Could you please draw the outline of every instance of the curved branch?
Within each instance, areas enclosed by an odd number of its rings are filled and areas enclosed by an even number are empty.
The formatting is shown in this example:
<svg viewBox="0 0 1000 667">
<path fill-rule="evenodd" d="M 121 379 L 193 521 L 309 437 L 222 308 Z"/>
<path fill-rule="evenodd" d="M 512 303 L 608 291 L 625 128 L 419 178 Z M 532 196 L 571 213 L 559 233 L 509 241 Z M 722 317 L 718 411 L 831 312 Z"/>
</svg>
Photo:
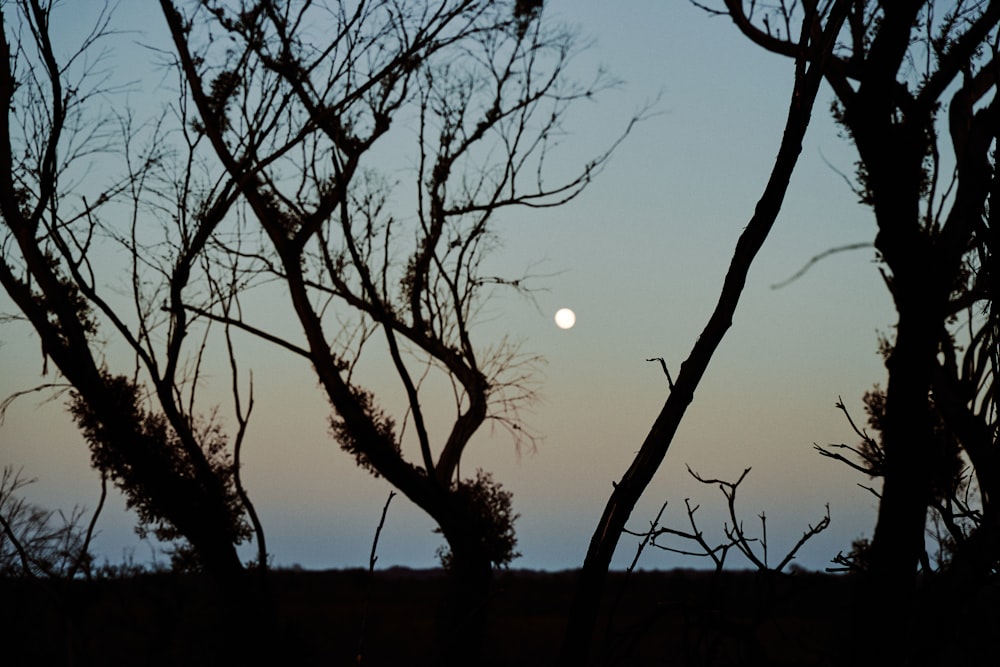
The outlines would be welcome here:
<svg viewBox="0 0 1000 667">
<path fill-rule="evenodd" d="M 780 282 L 771 285 L 771 289 L 780 289 L 792 283 L 804 275 L 813 266 L 820 261 L 832 255 L 842 252 L 872 247 L 873 243 L 868 242 L 849 244 L 832 248 L 812 257 L 805 265 L 790 277 Z"/>
<path fill-rule="evenodd" d="M 767 184 L 751 219 L 738 240 L 718 301 L 710 318 L 681 368 L 674 386 L 635 458 L 611 494 L 591 541 L 577 587 L 572 615 L 563 647 L 562 663 L 568 666 L 585 664 L 590 648 L 600 596 L 615 549 L 628 517 L 663 460 L 687 409 L 716 349 L 731 325 L 751 264 L 765 241 L 779 212 L 800 152 L 815 100 L 835 43 L 852 0 L 837 0 L 830 13 L 822 38 L 814 47 L 821 56 L 809 64 L 801 57 L 796 62 L 796 79 L 780 147 Z M 800 38 L 801 52 L 805 52 L 810 36 L 805 20 Z"/>
</svg>

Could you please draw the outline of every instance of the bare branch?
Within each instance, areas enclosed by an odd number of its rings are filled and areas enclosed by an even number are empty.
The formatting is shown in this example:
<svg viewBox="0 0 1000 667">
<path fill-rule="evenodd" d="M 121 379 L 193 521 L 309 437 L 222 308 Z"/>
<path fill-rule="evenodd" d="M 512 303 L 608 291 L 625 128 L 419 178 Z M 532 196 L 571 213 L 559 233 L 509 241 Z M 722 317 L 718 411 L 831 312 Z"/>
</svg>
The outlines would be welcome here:
<svg viewBox="0 0 1000 667">
<path fill-rule="evenodd" d="M 658 357 L 654 358 L 647 358 L 646 360 L 647 362 L 658 361 L 667 379 L 669 389 L 674 390 L 674 385 L 670 373 L 665 360 L 663 357 Z"/>
<path fill-rule="evenodd" d="M 8 410 L 15 400 L 21 397 L 35 393 L 41 392 L 54 391 L 53 395 L 47 398 L 46 402 L 54 400 L 60 396 L 72 386 L 65 383 L 46 383 L 29 389 L 17 391 L 0 401 L 0 426 L 2 426 Z"/>
<path fill-rule="evenodd" d="M 828 257 L 842 252 L 873 247 L 871 243 L 866 242 L 864 243 L 857 243 L 834 247 L 814 256 L 800 269 L 790 277 L 778 283 L 771 285 L 771 289 L 779 289 L 788 285 L 800 278 L 813 266 L 820 261 Z"/>
</svg>

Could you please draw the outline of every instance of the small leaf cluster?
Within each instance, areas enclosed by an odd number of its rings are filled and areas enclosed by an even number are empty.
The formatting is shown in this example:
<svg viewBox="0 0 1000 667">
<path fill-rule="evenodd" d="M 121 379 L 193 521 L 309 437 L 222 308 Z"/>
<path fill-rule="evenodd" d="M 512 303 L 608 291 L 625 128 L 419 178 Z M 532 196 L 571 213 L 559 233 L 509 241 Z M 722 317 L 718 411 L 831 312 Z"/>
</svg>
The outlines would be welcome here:
<svg viewBox="0 0 1000 667">
<path fill-rule="evenodd" d="M 197 436 L 200 452 L 194 453 L 186 448 L 180 436 L 164 415 L 143 408 L 141 387 L 130 378 L 105 373 L 103 398 L 99 406 L 74 391 L 69 408 L 90 447 L 94 467 L 103 472 L 125 493 L 128 508 L 135 510 L 139 517 L 138 533 L 144 537 L 150 533 L 162 541 L 175 541 L 188 534 L 184 525 L 202 513 L 216 514 L 213 524 L 237 545 L 252 534 L 235 487 L 235 467 L 227 448 L 227 439 L 219 426 L 211 422 L 191 425 L 190 435 Z M 198 569 L 191 546 L 174 546 L 174 561 L 187 563 L 186 569 Z"/>
<path fill-rule="evenodd" d="M 491 473 L 478 469 L 475 479 L 466 479 L 455 483 L 453 492 L 477 517 L 476 525 L 483 527 L 480 536 L 481 544 L 494 566 L 500 568 L 506 567 L 521 554 L 515 550 L 517 543 L 514 525 L 519 515 L 514 513 L 512 507 L 512 493 L 503 489 L 500 483 L 494 481 Z M 450 569 L 453 563 L 453 555 L 449 548 L 443 547 L 437 552 L 443 567 Z"/>
<path fill-rule="evenodd" d="M 330 420 L 330 432 L 343 450 L 353 455 L 358 465 L 376 477 L 381 475 L 371 458 L 371 454 L 387 447 L 398 455 L 400 447 L 395 435 L 395 421 L 377 406 L 373 394 L 368 390 L 358 387 L 351 387 L 355 404 L 359 409 L 361 416 L 356 419 L 347 419 L 336 413 Z"/>
</svg>

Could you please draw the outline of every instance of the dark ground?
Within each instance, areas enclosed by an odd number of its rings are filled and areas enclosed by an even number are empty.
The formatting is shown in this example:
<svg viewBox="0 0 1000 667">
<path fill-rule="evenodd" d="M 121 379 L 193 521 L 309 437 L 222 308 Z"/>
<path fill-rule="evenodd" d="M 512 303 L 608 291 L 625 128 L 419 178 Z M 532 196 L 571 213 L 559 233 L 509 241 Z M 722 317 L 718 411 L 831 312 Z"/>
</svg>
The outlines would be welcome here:
<svg viewBox="0 0 1000 667">
<path fill-rule="evenodd" d="M 0 579 L 0 665 L 233 665 L 233 642 L 252 658 L 265 638 L 275 641 L 277 665 L 424 665 L 432 654 L 442 581 L 441 572 L 389 569 L 370 577 L 366 570 L 271 572 L 275 615 L 255 629 L 238 618 L 242 610 L 223 606 L 213 587 L 200 577 L 152 574 L 122 580 L 55 582 Z M 854 621 L 859 600 L 855 580 L 845 575 L 799 574 L 777 578 L 750 573 L 726 573 L 719 578 L 705 571 L 613 573 L 608 590 L 608 603 L 597 633 L 596 665 L 854 665 L 867 640 Z M 497 574 L 485 665 L 552 665 L 557 655 L 576 574 L 510 571 Z M 1000 595 L 981 593 L 927 614 L 928 633 L 914 627 L 913 641 L 922 664 L 1000 664 L 995 634 L 1000 630 Z"/>
</svg>

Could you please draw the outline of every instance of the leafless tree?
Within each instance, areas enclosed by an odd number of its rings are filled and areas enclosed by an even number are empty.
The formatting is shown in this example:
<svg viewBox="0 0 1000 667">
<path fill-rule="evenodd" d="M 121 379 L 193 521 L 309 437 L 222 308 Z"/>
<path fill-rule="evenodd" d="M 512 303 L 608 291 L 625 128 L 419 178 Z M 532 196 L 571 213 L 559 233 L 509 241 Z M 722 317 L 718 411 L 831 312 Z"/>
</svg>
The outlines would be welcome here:
<svg viewBox="0 0 1000 667">
<path fill-rule="evenodd" d="M 625 533 L 645 538 L 636 554 L 637 560 L 643 547 L 650 546 L 666 551 L 690 556 L 710 558 L 717 572 L 722 570 L 729 552 L 734 548 L 744 556 L 754 568 L 761 572 L 781 573 L 791 563 L 802 546 L 816 535 L 826 530 L 830 523 L 829 505 L 825 515 L 814 525 L 808 525 L 802 536 L 784 555 L 776 565 L 769 560 L 766 516 L 763 512 L 759 515 L 761 532 L 760 537 L 750 537 L 736 509 L 736 497 L 738 488 L 744 481 L 751 469 L 747 467 L 735 482 L 717 479 L 706 479 L 688 467 L 689 474 L 701 483 L 719 488 L 726 500 L 729 520 L 723 527 L 724 541 L 711 545 L 699 527 L 695 515 L 700 506 L 692 505 L 690 499 L 685 499 L 686 513 L 690 529 L 680 529 L 662 525 L 659 517 L 651 523 L 649 530 L 644 533 L 626 529 Z M 676 542 L 666 542 L 670 537 L 679 538 L 684 543 L 692 543 L 691 547 L 675 547 Z"/>
<path fill-rule="evenodd" d="M 443 558 L 455 584 L 444 660 L 476 649 L 492 567 L 507 565 L 516 554 L 511 497 L 487 471 L 462 476 L 461 461 L 474 435 L 490 420 L 507 427 L 519 443 L 529 438 L 517 411 L 532 399 L 532 358 L 511 338 L 489 347 L 477 342 L 476 321 L 485 298 L 497 288 L 525 289 L 520 277 L 495 276 L 483 270 L 483 260 L 497 244 L 496 217 L 507 208 L 558 206 L 576 197 L 605 164 L 609 151 L 569 173 L 550 170 L 549 152 L 559 143 L 566 111 L 613 83 L 600 72 L 590 83 L 576 83 L 566 71 L 577 48 L 574 33 L 543 19 L 541 2 L 437 1 L 187 3 L 160 1 L 198 118 L 193 129 L 204 135 L 228 182 L 245 206 L 246 234 L 212 236 L 212 265 L 233 267 L 229 295 L 235 305 L 262 282 L 280 284 L 301 327 L 302 339 L 275 332 L 259 312 L 186 303 L 188 311 L 264 339 L 309 362 L 332 406 L 331 433 L 360 466 L 385 479 L 433 518 L 448 545 Z M 365 359 L 389 359 L 406 401 L 394 415 L 361 379 Z M 428 414 L 441 411 L 425 387 L 443 377 L 452 387 L 450 426 L 437 433 Z M 456 644 L 455 625 L 466 627 Z"/>
<path fill-rule="evenodd" d="M 43 371 L 52 363 L 71 390 L 70 409 L 91 447 L 94 464 L 122 489 L 146 529 L 165 539 L 183 538 L 190 548 L 178 551 L 225 582 L 237 582 L 243 569 L 234 547 L 256 531 L 260 564 L 267 563 L 262 529 L 239 477 L 239 457 L 254 402 L 251 383 L 241 371 L 234 331 L 252 334 L 310 363 L 332 405 L 331 433 L 361 466 L 386 479 L 435 519 L 448 545 L 444 556 L 455 582 L 450 623 L 468 626 L 452 655 L 476 644 L 492 568 L 505 565 L 516 555 L 511 496 L 485 471 L 461 475 L 462 456 L 474 436 L 489 420 L 509 429 L 519 444 L 532 442 L 517 413 L 533 396 L 533 358 L 512 339 L 485 345 L 474 342 L 480 308 L 494 289 L 526 289 L 522 279 L 483 271 L 483 260 L 498 244 L 494 221 L 504 209 L 555 207 L 576 197 L 604 165 L 615 145 L 572 171 L 552 169 L 548 157 L 561 140 L 567 109 L 614 84 L 601 72 L 580 85 L 566 71 L 578 47 L 574 33 L 543 20 L 541 2 L 220 2 L 160 3 L 174 49 L 159 54 L 180 77 L 179 94 L 161 118 L 142 123 L 107 102 L 115 91 L 99 57 L 102 40 L 111 34 L 109 8 L 68 59 L 52 44 L 50 2 L 26 0 L 5 7 L 1 84 L 4 95 L 0 208 L 5 227 L 0 282 L 42 341 Z M 200 379 L 213 356 L 229 360 L 236 430 L 227 434 L 221 414 L 199 401 Z M 302 330 L 299 338 L 271 330 L 265 314 L 246 309 L 248 295 L 262 283 L 280 284 Z M 371 356 L 390 360 L 406 400 L 393 416 L 358 379 Z M 442 376 L 452 386 L 453 421 L 437 434 L 427 413 L 437 410 L 424 387 Z M 107 156 L 124 166 L 117 180 L 95 186 L 80 160 Z M 110 272 L 101 259 L 123 248 L 128 271 Z M 119 360 L 122 342 L 130 352 L 123 369 Z"/>
<path fill-rule="evenodd" d="M 871 573 L 882 593 L 876 596 L 877 616 L 907 611 L 920 561 L 925 559 L 925 532 L 929 508 L 940 495 L 942 472 L 950 479 L 956 457 L 967 457 L 974 469 L 982 503 L 983 521 L 956 560 L 956 570 L 976 579 L 995 569 L 1000 544 L 996 506 L 998 470 L 997 425 L 993 379 L 997 364 L 995 289 L 996 206 L 992 199 L 999 190 L 995 161 L 1000 105 L 997 95 L 999 2 L 980 0 L 945 2 L 923 1 L 893 3 L 851 2 L 845 35 L 824 75 L 836 98 L 834 115 L 859 153 L 854 184 L 860 201 L 872 209 L 877 227 L 874 242 L 898 316 L 893 338 L 884 349 L 888 376 L 878 418 L 882 451 L 879 514 L 868 556 Z M 745 37 L 768 51 L 796 59 L 802 55 L 796 36 L 799 16 L 824 3 L 779 1 L 766 3 L 727 0 L 704 8 L 730 18 Z"/>
<path fill-rule="evenodd" d="M 614 487 L 592 537 L 580 577 L 561 656 L 562 665 L 587 665 L 596 620 L 609 565 L 630 514 L 665 457 L 673 438 L 716 349 L 731 325 L 752 262 L 766 239 L 779 212 L 802 145 L 820 85 L 834 57 L 834 51 L 851 3 L 847 0 L 822 3 L 806 2 L 796 30 L 788 35 L 795 60 L 794 84 L 782 140 L 767 184 L 753 215 L 738 241 L 715 309 L 686 360 L 682 364 L 675 378 L 668 377 L 669 395 L 630 466 Z"/>
<path fill-rule="evenodd" d="M 875 2 L 855 2 L 850 11 L 849 38 L 839 49 L 826 77 L 837 97 L 836 118 L 847 130 L 859 153 L 856 187 L 861 201 L 872 208 L 879 230 L 874 242 L 885 267 L 885 277 L 899 316 L 894 339 L 885 347 L 889 375 L 880 422 L 885 453 L 884 480 L 878 525 L 872 543 L 872 568 L 883 575 L 911 579 L 923 548 L 923 530 L 938 474 L 954 451 L 937 434 L 936 421 L 939 414 L 973 463 L 986 503 L 984 513 L 994 515 L 988 499 L 996 493 L 996 418 L 992 379 L 996 364 L 996 315 L 992 305 L 996 227 L 990 202 L 998 186 L 993 158 L 997 131 L 997 35 L 1000 7 L 996 2 L 910 2 L 887 7 Z M 730 1 L 719 12 L 729 15 L 744 35 L 770 51 L 790 56 L 798 52 L 787 34 L 796 3 L 781 2 L 766 6 Z"/>
<path fill-rule="evenodd" d="M 102 484 L 102 494 L 89 522 L 84 525 L 85 510 L 75 506 L 68 514 L 60 510 L 49 510 L 27 501 L 22 490 L 37 480 L 25 478 L 11 466 L 4 466 L 0 475 L 0 576 L 42 576 L 52 578 L 72 578 L 78 574 L 90 578 L 93 568 L 93 559 L 90 548 L 96 524 L 106 496 L 106 484 Z"/>
<path fill-rule="evenodd" d="M 62 379 L 55 384 L 70 387 L 69 407 L 90 448 L 93 464 L 125 494 L 130 506 L 138 513 L 142 527 L 165 539 L 184 538 L 180 553 L 193 553 L 197 566 L 230 583 L 244 570 L 235 546 L 250 535 L 246 496 L 239 493 L 230 440 L 214 412 L 197 413 L 195 396 L 207 342 L 207 325 L 193 320 L 182 304 L 204 289 L 194 285 L 205 243 L 235 201 L 234 189 L 224 184 L 196 193 L 196 178 L 188 178 L 169 208 L 156 208 L 154 187 L 169 180 L 170 164 L 185 157 L 161 151 L 162 138 L 155 124 L 147 147 L 129 115 L 114 106 L 123 90 L 113 82 L 107 63 L 112 10 L 105 4 L 89 32 L 73 31 L 81 37 L 75 47 L 53 40 L 54 5 L 40 0 L 25 0 L 4 5 L 0 54 L 0 216 L 3 220 L 0 283 L 41 341 L 43 376 L 52 364 Z M 128 250 L 125 271 L 108 271 L 107 260 L 121 244 Z M 96 164 L 125 166 L 108 170 L 110 182 L 95 182 L 87 173 Z M 152 240 L 162 230 L 171 232 L 166 243 Z M 246 427 L 242 417 L 237 446 Z"/>
<path fill-rule="evenodd" d="M 767 659 L 761 650 L 758 629 L 768 620 L 772 620 L 777 605 L 788 601 L 792 577 L 786 570 L 805 543 L 830 527 L 829 504 L 825 514 L 814 524 L 808 524 L 801 537 L 775 562 L 770 557 L 766 513 L 758 514 L 760 531 L 756 537 L 737 512 L 736 499 L 738 490 L 752 469 L 746 468 L 736 481 L 704 478 L 688 466 L 689 475 L 704 485 L 717 487 L 726 501 L 728 520 L 722 524 L 722 539 L 709 537 L 696 516 L 700 505 L 685 497 L 686 527 L 675 527 L 676 523 L 662 518 L 669 505 L 665 502 L 647 528 L 641 531 L 626 529 L 625 534 L 641 538 L 626 576 L 608 613 L 608 643 L 621 655 L 632 650 L 639 635 L 639 628 L 620 628 L 613 638 L 614 618 L 632 573 L 644 553 L 650 548 L 688 557 L 709 559 L 715 568 L 710 583 L 702 593 L 702 600 L 691 604 L 659 604 L 656 613 L 681 610 L 686 633 L 695 630 L 697 641 L 685 641 L 686 661 L 695 664 L 719 664 L 726 661 L 721 655 L 735 648 L 753 662 Z M 726 612 L 724 573 L 728 556 L 735 551 L 742 554 L 756 572 L 753 600 L 743 599 L 737 612 Z"/>
</svg>

